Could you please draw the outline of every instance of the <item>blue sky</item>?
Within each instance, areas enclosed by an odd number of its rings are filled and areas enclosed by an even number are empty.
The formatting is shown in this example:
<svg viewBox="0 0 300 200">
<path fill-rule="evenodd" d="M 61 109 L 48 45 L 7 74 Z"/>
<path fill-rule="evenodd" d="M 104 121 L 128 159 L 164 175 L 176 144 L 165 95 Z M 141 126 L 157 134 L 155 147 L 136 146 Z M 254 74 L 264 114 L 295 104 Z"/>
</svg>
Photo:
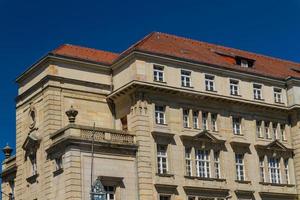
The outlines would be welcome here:
<svg viewBox="0 0 300 200">
<path fill-rule="evenodd" d="M 1 91 L 0 100 L 0 122 L 1 128 L 0 147 L 4 146 L 7 142 L 15 147 L 15 98 L 17 94 L 17 86 L 14 81 L 25 69 L 49 51 L 64 43 L 69 43 L 117 52 L 123 51 L 130 45 L 152 31 L 164 32 L 251 51 L 294 61 L 300 62 L 300 0 L 263 0 L 241 0 L 211 0 L 179 1 L 175 0 L 169 1 L 117 1 L 113 0 L 105 1 L 98 0 L 92 1 L 87 0 L 81 1 L 74 0 L 70 1 L 56 0 L 48 1 L 32 0 L 28 1 L 16 0 L 0 0 L 0 62 L 1 72 L 0 87 Z M 0 159 L 4 158 L 1 153 Z"/>
</svg>

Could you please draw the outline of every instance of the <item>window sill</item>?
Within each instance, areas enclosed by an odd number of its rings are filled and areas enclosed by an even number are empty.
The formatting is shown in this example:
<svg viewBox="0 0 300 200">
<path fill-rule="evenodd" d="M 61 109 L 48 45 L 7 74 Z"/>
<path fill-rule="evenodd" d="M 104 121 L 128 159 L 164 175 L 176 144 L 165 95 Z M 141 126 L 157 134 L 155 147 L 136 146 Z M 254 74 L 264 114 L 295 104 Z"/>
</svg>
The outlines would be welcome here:
<svg viewBox="0 0 300 200">
<path fill-rule="evenodd" d="M 168 83 L 165 81 L 153 80 L 153 82 L 166 84 Z"/>
<path fill-rule="evenodd" d="M 289 184 L 279 183 L 275 183 L 263 182 L 259 182 L 259 184 L 264 185 L 277 186 L 282 187 L 286 186 L 287 187 L 295 187 L 295 185 L 293 184 Z"/>
<path fill-rule="evenodd" d="M 242 180 L 235 180 L 235 182 L 243 184 L 250 184 L 251 182 L 252 181 Z"/>
<path fill-rule="evenodd" d="M 208 90 L 206 89 L 207 92 L 211 92 L 216 93 L 218 92 L 215 90 Z"/>
<path fill-rule="evenodd" d="M 174 174 L 164 173 L 165 174 L 156 173 L 157 176 L 162 177 L 174 177 Z"/>
<path fill-rule="evenodd" d="M 275 104 L 284 105 L 284 102 L 275 102 L 277 101 L 274 102 Z"/>
<path fill-rule="evenodd" d="M 194 89 L 193 88 L 195 87 L 191 86 L 187 86 L 181 85 L 181 87 L 186 88 Z"/>
<path fill-rule="evenodd" d="M 39 175 L 40 174 L 36 174 L 31 176 L 27 178 L 26 177 L 26 181 L 32 184 L 33 183 L 37 182 L 37 178 Z"/>
<path fill-rule="evenodd" d="M 163 123 L 154 123 L 158 126 L 162 126 L 165 127 L 169 124 Z"/>
<path fill-rule="evenodd" d="M 53 172 L 53 175 L 54 177 L 59 175 L 63 173 L 65 171 L 63 170 L 65 169 L 61 168 L 56 170 Z"/>
<path fill-rule="evenodd" d="M 191 176 L 184 176 L 185 178 L 190 179 L 195 179 L 199 180 L 212 181 L 222 182 L 226 181 L 226 179 L 218 178 L 207 178 L 203 177 Z"/>
<path fill-rule="evenodd" d="M 254 100 L 259 101 L 265 101 L 265 99 L 262 99 L 254 98 Z"/>
<path fill-rule="evenodd" d="M 242 97 L 242 95 L 238 94 L 229 94 L 232 96 L 238 97 Z"/>
</svg>

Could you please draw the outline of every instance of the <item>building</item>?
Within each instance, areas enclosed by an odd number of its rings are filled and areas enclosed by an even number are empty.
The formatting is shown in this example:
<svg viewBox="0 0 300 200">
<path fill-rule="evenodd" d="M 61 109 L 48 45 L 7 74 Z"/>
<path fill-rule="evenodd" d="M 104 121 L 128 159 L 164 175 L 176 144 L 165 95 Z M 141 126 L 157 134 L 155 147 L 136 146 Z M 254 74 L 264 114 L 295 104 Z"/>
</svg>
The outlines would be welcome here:
<svg viewBox="0 0 300 200">
<path fill-rule="evenodd" d="M 113 53 L 71 45 L 63 45 L 49 53 L 26 70 L 17 80 L 19 87 L 16 103 L 16 156 L 12 157 L 11 152 L 3 162 L 2 181 L 2 190 L 7 194 L 13 192 L 16 200 L 85 200 L 90 198 L 91 181 L 100 180 L 103 185 L 109 200 L 220 200 L 230 199 L 281 200 L 298 199 L 300 195 L 300 109 L 300 64 L 239 50 L 206 43 L 166 34 L 153 32 L 120 54 Z M 92 136 L 94 132 L 95 136 L 93 166 L 92 163 Z"/>
</svg>

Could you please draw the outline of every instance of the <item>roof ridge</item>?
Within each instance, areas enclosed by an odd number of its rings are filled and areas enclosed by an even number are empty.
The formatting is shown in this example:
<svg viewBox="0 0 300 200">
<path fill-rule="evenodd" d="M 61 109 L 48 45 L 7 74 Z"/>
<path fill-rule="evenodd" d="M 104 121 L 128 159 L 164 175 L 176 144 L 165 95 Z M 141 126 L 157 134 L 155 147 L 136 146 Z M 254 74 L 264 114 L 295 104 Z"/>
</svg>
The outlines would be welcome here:
<svg viewBox="0 0 300 200">
<path fill-rule="evenodd" d="M 205 44 L 211 46 L 215 46 L 219 48 L 230 50 L 239 51 L 245 53 L 250 54 L 254 56 L 262 57 L 267 59 L 271 59 L 277 61 L 285 62 L 287 63 L 299 65 L 300 63 L 300 62 L 292 61 L 285 59 L 274 57 L 267 55 L 265 55 L 261 53 L 257 53 L 245 50 L 239 49 L 232 47 L 227 47 L 223 45 L 217 44 L 212 43 L 198 40 L 190 38 L 184 36 L 180 36 L 172 34 L 160 32 L 154 32 L 156 33 L 170 37 L 176 38 L 179 39 L 183 39 L 187 41 L 194 42 L 198 43 L 202 45 Z"/>
</svg>

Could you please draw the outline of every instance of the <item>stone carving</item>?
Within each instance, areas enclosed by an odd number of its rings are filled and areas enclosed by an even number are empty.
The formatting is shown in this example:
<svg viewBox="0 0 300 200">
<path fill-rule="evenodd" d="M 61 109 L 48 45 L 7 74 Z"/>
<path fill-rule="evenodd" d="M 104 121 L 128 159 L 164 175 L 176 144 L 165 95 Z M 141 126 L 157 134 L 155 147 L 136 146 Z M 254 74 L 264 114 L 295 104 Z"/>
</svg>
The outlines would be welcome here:
<svg viewBox="0 0 300 200">
<path fill-rule="evenodd" d="M 37 115 L 35 106 L 31 104 L 30 105 L 28 114 L 29 116 L 29 129 L 32 130 L 35 128 L 36 124 L 36 115 Z"/>
</svg>

